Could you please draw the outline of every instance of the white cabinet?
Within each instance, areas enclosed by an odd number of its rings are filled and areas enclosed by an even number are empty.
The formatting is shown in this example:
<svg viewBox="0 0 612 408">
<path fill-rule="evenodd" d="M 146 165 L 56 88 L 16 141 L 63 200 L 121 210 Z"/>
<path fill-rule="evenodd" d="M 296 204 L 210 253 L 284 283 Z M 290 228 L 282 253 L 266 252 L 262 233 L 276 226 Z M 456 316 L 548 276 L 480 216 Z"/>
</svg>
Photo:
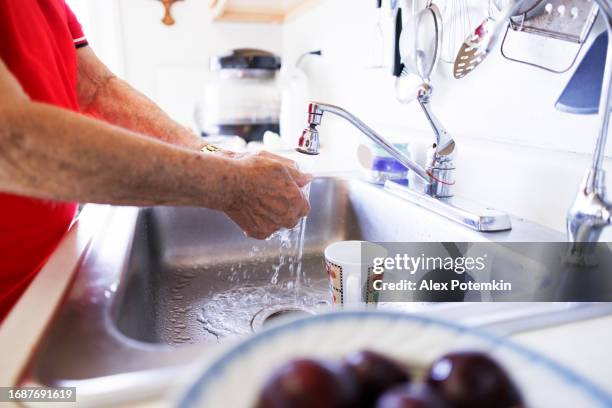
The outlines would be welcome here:
<svg viewBox="0 0 612 408">
<path fill-rule="evenodd" d="M 315 6 L 323 0 L 208 0 L 214 21 L 243 22 L 253 22 L 281 24 L 295 17 L 301 13 Z"/>
</svg>

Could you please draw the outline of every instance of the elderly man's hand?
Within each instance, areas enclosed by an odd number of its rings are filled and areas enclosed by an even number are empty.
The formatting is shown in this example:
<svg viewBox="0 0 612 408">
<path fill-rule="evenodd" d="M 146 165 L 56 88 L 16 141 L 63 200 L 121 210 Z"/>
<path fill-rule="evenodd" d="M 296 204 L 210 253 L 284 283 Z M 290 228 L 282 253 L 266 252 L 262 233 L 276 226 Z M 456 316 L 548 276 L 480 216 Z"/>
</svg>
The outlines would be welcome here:
<svg viewBox="0 0 612 408">
<path fill-rule="evenodd" d="M 309 203 L 302 193 L 301 188 L 308 184 L 312 179 L 311 175 L 300 172 L 295 162 L 267 152 L 261 152 L 253 154 L 247 154 L 235 157 L 238 176 L 231 202 L 225 210 L 226 214 L 243 229 L 248 236 L 259 239 L 264 239 L 281 228 L 292 228 L 298 223 L 299 219 L 307 215 L 310 209 Z"/>
</svg>

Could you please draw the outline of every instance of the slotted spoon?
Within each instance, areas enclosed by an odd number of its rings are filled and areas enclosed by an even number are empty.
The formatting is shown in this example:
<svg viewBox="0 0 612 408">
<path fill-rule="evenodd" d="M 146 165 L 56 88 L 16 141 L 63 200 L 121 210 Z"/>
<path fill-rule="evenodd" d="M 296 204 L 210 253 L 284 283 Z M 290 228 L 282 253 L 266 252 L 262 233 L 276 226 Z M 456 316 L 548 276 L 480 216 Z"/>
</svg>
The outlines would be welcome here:
<svg viewBox="0 0 612 408">
<path fill-rule="evenodd" d="M 475 69 L 487 56 L 497 41 L 497 39 L 505 23 L 513 12 L 517 3 L 515 0 L 511 0 L 505 5 L 500 14 L 498 20 L 492 17 L 491 12 L 487 17 L 467 38 L 460 48 L 454 63 L 453 75 L 457 80 L 464 77 Z"/>
</svg>

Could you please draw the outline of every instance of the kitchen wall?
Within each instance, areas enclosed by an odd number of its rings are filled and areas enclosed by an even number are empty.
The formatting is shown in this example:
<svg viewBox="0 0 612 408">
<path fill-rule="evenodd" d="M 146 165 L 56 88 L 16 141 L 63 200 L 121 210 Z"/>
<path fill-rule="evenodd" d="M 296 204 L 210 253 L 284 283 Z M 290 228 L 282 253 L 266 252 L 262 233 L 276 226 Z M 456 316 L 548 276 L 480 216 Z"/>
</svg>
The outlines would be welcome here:
<svg viewBox="0 0 612 408">
<path fill-rule="evenodd" d="M 559 230 L 564 230 L 565 213 L 571 204 L 579 182 L 589 164 L 598 125 L 595 116 L 577 116 L 556 111 L 553 105 L 572 74 L 553 74 L 505 60 L 497 50 L 471 74 L 459 81 L 452 78 L 451 66 L 443 62 L 431 80 L 435 88 L 432 103 L 434 110 L 458 143 L 457 174 L 457 193 L 519 216 L 539 222 Z M 288 62 L 305 50 L 321 48 L 325 56 L 319 61 L 311 59 L 303 66 L 310 79 L 312 98 L 340 105 L 353 112 L 382 133 L 400 141 L 411 141 L 419 158 L 423 159 L 425 148 L 432 143 L 433 135 L 417 103 L 402 105 L 394 98 L 394 81 L 387 71 L 370 69 L 373 32 L 373 2 L 366 0 L 328 0 L 322 5 L 284 26 L 284 56 Z M 352 160 L 356 141 L 364 141 L 353 128 L 342 121 L 330 118 L 325 120 L 321 130 L 322 138 L 330 149 L 343 155 L 347 161 Z M 526 38 L 513 37 L 512 50 L 530 58 L 548 52 L 549 62 L 559 65 L 568 58 L 567 44 L 551 43 L 530 36 Z M 470 0 L 472 24 L 476 25 L 484 18 L 487 2 Z M 601 22 L 597 22 L 594 32 L 601 31 Z"/>
<path fill-rule="evenodd" d="M 121 16 L 119 4 L 119 0 L 66 0 L 66 1 L 78 18 L 88 38 L 88 42 L 95 51 L 99 58 L 114 72 L 118 75 L 123 76 L 125 72 L 123 48 L 123 32 L 121 24 Z"/>
<path fill-rule="evenodd" d="M 208 1 L 189 0 L 176 3 L 172 9 L 176 24 L 170 27 L 161 24 L 162 6 L 155 0 L 125 0 L 120 2 L 124 33 L 126 78 L 137 87 L 158 100 L 167 111 L 183 123 L 193 125 L 193 116 L 194 106 L 201 93 L 203 84 L 209 79 L 208 65 L 210 56 L 225 52 L 234 48 L 250 47 L 261 48 L 279 53 L 282 49 L 281 28 L 273 25 L 212 23 L 208 13 Z"/>
<path fill-rule="evenodd" d="M 87 35 L 92 37 L 92 46 L 103 58 L 105 62 L 117 62 L 111 66 L 134 86 L 155 100 L 175 118 L 186 125 L 195 126 L 193 118 L 194 106 L 201 93 L 203 84 L 209 79 L 208 64 L 211 56 L 236 48 L 247 47 L 263 48 L 277 53 L 282 51 L 282 29 L 279 25 L 212 23 L 209 14 L 207 0 L 188 0 L 175 3 L 171 11 L 177 23 L 169 27 L 162 24 L 163 8 L 160 2 L 155 0 L 70 0 L 83 24 Z"/>
</svg>

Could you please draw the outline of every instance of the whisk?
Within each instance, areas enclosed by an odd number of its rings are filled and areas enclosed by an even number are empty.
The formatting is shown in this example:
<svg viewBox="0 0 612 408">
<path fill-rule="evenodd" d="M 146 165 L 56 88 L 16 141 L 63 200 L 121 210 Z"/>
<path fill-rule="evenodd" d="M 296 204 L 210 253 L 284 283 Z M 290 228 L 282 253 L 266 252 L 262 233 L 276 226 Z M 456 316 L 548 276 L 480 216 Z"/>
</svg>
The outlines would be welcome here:
<svg viewBox="0 0 612 408">
<path fill-rule="evenodd" d="M 472 31 L 473 28 L 470 19 L 467 0 L 447 0 L 443 19 L 444 25 L 442 45 L 441 60 L 447 63 L 454 64 L 456 55 L 465 39 Z"/>
</svg>

